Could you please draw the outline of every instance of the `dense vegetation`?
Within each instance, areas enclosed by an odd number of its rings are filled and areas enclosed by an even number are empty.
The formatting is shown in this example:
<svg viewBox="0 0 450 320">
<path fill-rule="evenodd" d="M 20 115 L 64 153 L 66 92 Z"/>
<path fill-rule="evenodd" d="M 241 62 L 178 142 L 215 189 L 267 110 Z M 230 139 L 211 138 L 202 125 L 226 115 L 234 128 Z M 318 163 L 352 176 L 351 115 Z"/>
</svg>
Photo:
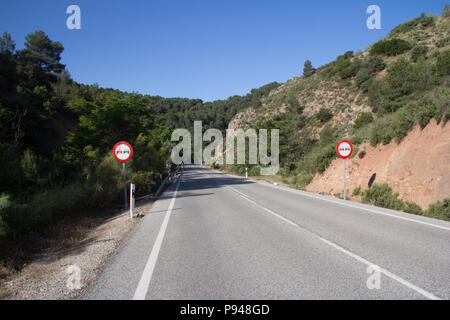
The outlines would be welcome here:
<svg viewBox="0 0 450 320">
<path fill-rule="evenodd" d="M 50 40 L 44 32 L 38 31 L 26 36 L 24 50 L 15 50 L 15 42 L 6 31 L 0 39 L 0 115 L 2 126 L 0 130 L 0 144 L 3 150 L 3 169 L 0 174 L 0 231 L 3 236 L 22 237 L 31 231 L 38 231 L 66 215 L 75 214 L 122 205 L 123 179 L 121 173 L 121 165 L 112 157 L 111 148 L 119 140 L 129 141 L 135 150 L 133 159 L 127 163 L 127 178 L 136 184 L 138 196 L 154 191 L 166 173 L 171 146 L 169 138 L 174 127 L 191 128 L 194 120 L 202 120 L 205 128 L 212 127 L 224 130 L 233 116 L 238 112 L 250 106 L 258 107 L 264 97 L 280 84 L 272 83 L 252 91 L 246 96 L 233 96 L 226 100 L 203 103 L 200 99 L 168 98 L 127 93 L 117 90 L 100 88 L 96 85 L 82 85 L 72 80 L 64 65 L 60 63 L 63 47 L 61 43 Z"/>
</svg>

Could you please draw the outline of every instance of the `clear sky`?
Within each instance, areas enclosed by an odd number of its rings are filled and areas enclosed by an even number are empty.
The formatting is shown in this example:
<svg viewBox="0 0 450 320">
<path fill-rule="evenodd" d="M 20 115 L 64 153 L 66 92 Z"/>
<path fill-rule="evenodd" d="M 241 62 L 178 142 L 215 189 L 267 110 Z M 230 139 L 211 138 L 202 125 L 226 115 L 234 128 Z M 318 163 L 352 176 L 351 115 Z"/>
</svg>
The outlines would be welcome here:
<svg viewBox="0 0 450 320">
<path fill-rule="evenodd" d="M 304 60 L 310 59 L 315 67 L 325 64 L 348 50 L 363 50 L 370 44 L 384 37 L 393 27 L 424 12 L 440 15 L 446 0 L 349 0 L 345 1 L 329 0 L 304 1 L 300 0 L 185 0 L 181 1 L 161 0 L 37 0 L 0 1 L 0 32 L 7 31 L 14 37 L 18 48 L 22 48 L 25 35 L 33 31 L 44 30 L 52 40 L 60 41 L 65 48 L 62 58 L 74 80 L 88 84 L 98 83 L 100 86 L 166 97 L 179 97 L 200 98 L 206 101 L 225 98 L 237 94 L 244 94 L 255 88 L 273 81 L 283 82 L 302 73 Z M 66 7 L 76 3 L 81 9 L 81 30 L 68 30 L 66 26 Z M 365 26 L 368 15 L 365 10 L 371 3 L 381 7 L 381 30 L 370 30 Z"/>
</svg>

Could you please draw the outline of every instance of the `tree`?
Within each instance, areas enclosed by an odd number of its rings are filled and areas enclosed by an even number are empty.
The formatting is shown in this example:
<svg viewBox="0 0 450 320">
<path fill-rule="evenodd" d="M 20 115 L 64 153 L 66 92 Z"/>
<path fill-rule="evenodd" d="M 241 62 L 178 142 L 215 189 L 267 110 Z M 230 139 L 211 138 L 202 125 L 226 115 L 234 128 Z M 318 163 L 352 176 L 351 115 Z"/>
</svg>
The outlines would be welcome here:
<svg viewBox="0 0 450 320">
<path fill-rule="evenodd" d="M 36 64 L 38 65 L 46 71 L 50 72 L 59 73 L 63 70 L 65 66 L 59 63 L 61 59 L 61 55 L 64 49 L 64 48 L 60 42 L 54 42 L 50 40 L 46 34 L 42 31 L 37 31 L 26 36 L 25 48 L 22 53 L 29 63 Z"/>
<path fill-rule="evenodd" d="M 445 17 L 449 17 L 450 15 L 450 5 L 448 4 L 446 4 L 444 8 L 442 10 L 442 16 Z"/>
<path fill-rule="evenodd" d="M 315 67 L 314 69 L 310 60 L 306 60 L 304 64 L 303 75 L 306 77 L 308 77 L 314 74 L 316 70 Z"/>
<path fill-rule="evenodd" d="M 0 54 L 1 52 L 5 52 L 7 51 L 11 53 L 14 52 L 15 48 L 15 43 L 12 39 L 10 34 L 6 32 L 4 32 L 2 37 L 0 39 Z"/>
</svg>

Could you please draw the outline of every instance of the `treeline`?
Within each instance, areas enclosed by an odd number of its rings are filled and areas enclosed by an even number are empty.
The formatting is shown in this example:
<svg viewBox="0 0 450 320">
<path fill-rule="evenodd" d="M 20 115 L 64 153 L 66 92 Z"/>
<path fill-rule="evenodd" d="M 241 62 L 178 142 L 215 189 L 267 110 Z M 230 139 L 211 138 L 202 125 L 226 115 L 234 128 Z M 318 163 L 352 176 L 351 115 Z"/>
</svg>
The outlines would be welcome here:
<svg viewBox="0 0 450 320">
<path fill-rule="evenodd" d="M 233 117 L 239 112 L 251 107 L 256 108 L 260 107 L 264 98 L 268 95 L 270 91 L 281 85 L 277 82 L 273 82 L 256 89 L 252 89 L 251 92 L 244 96 L 232 96 L 225 100 L 218 100 L 206 103 L 199 99 L 166 98 L 156 97 L 146 97 L 152 109 L 156 114 L 158 120 L 167 124 L 175 128 L 193 128 L 193 121 L 203 121 L 203 129 L 216 128 L 224 131 Z"/>
</svg>

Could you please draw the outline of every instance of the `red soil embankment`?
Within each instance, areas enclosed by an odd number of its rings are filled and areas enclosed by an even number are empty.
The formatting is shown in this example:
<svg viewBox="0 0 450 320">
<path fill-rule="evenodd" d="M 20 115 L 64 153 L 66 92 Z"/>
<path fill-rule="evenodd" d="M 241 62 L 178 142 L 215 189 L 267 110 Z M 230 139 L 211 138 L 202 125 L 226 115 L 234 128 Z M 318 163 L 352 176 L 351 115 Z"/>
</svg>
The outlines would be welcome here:
<svg viewBox="0 0 450 320">
<path fill-rule="evenodd" d="M 364 143 L 360 146 L 358 155 L 351 159 L 347 159 L 346 167 L 347 171 L 347 194 L 351 195 L 352 191 L 359 186 L 363 189 L 367 188 L 369 180 L 373 173 L 376 173 L 375 183 L 388 183 L 400 196 L 403 200 L 415 202 L 425 209 L 432 203 L 450 196 L 450 124 L 445 125 L 439 124 L 434 119 L 422 130 L 418 125 L 406 136 L 400 144 L 393 141 L 386 145 L 379 145 L 372 148 L 368 143 Z M 343 193 L 343 164 L 341 159 L 335 159 L 322 175 L 316 175 L 311 183 L 306 189 L 311 192 L 334 195 Z M 366 154 L 362 159 L 358 156 L 363 150 Z"/>
</svg>

